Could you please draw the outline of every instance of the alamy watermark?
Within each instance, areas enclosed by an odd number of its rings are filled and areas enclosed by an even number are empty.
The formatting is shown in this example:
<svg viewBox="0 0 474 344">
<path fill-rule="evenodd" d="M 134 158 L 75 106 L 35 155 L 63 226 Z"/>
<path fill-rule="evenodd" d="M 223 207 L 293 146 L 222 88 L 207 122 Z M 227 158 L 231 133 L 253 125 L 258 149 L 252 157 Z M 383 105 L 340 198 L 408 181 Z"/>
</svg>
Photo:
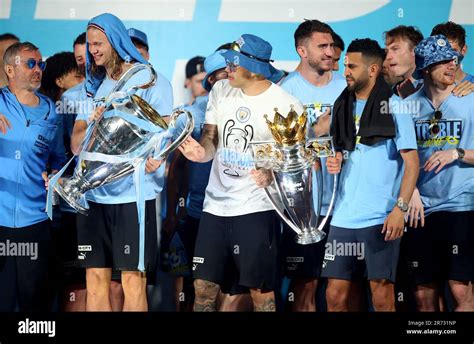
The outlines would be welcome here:
<svg viewBox="0 0 474 344">
<path fill-rule="evenodd" d="M 89 100 L 59 100 L 55 103 L 56 107 L 56 112 L 63 115 L 76 115 L 79 113 L 83 113 L 90 114 L 94 111 L 95 107 L 93 102 Z"/>
<path fill-rule="evenodd" d="M 5 242 L 0 241 L 0 257 L 30 257 L 31 260 L 36 260 L 38 257 L 38 242 L 13 242 L 7 239 Z"/>
<path fill-rule="evenodd" d="M 360 242 L 337 242 L 335 239 L 330 242 L 328 241 L 325 245 L 325 253 L 324 260 L 335 260 L 335 256 L 342 256 L 357 257 L 358 260 L 364 260 L 365 256 L 365 244 Z"/>
<path fill-rule="evenodd" d="M 421 107 L 421 102 L 418 100 L 396 100 L 392 99 L 388 101 L 380 101 L 380 114 L 395 114 L 412 115 L 410 116 L 419 115 Z"/>
<path fill-rule="evenodd" d="M 18 323 L 18 334 L 45 334 L 49 337 L 55 337 L 56 330 L 55 321 L 36 321 L 26 318 L 25 320 Z"/>
</svg>

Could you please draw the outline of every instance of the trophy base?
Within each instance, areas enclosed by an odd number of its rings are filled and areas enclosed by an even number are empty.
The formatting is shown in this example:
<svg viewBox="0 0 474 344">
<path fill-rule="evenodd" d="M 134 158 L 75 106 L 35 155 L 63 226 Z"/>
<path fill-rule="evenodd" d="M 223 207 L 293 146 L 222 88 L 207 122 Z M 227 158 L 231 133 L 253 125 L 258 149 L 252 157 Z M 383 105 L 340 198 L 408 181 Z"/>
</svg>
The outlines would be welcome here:
<svg viewBox="0 0 474 344">
<path fill-rule="evenodd" d="M 84 195 L 80 195 L 80 197 L 74 197 L 74 195 L 75 194 L 66 192 L 63 186 L 57 184 L 54 189 L 72 208 L 83 215 L 87 216 L 87 208 L 85 204 L 86 202 L 85 197 Z M 68 179 L 64 178 L 63 182 L 64 184 L 67 180 Z"/>
<path fill-rule="evenodd" d="M 297 235 L 296 240 L 297 243 L 302 245 L 306 245 L 316 243 L 322 240 L 326 235 L 326 233 L 317 229 L 314 229 L 310 231 L 303 231 L 301 235 Z"/>
</svg>

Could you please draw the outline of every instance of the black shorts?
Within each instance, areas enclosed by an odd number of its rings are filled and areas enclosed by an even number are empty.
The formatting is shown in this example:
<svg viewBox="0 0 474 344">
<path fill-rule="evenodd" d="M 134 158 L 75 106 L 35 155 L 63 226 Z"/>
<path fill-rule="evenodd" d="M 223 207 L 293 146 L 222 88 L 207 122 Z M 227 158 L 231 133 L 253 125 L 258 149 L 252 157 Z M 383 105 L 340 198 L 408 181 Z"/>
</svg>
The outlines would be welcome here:
<svg viewBox="0 0 474 344">
<path fill-rule="evenodd" d="M 78 246 L 78 256 L 79 266 L 86 268 L 111 268 L 122 271 L 138 271 L 139 253 L 139 227 L 136 203 L 116 204 L 101 204 L 89 202 L 88 216 L 77 214 Z M 158 243 L 157 242 L 157 229 L 155 200 L 148 200 L 145 206 L 145 270 L 149 271 L 155 268 Z"/>
<path fill-rule="evenodd" d="M 474 211 L 460 212 L 447 212 L 442 211 L 433 213 L 426 217 L 424 227 L 413 228 L 409 227 L 406 234 L 403 238 L 403 243 L 406 253 L 404 260 L 407 267 L 410 280 L 414 285 L 430 284 L 447 280 L 466 281 L 474 281 Z"/>
<path fill-rule="evenodd" d="M 61 261 L 64 283 L 65 285 L 78 284 L 85 285 L 85 270 L 78 266 L 77 241 L 77 217 L 76 213 L 63 211 L 61 214 L 61 227 L 59 232 L 58 245 L 58 257 Z"/>
<path fill-rule="evenodd" d="M 15 310 L 17 300 L 20 312 L 37 311 L 50 311 L 49 297 L 47 297 L 48 279 L 48 263 L 50 244 L 50 221 L 44 221 L 30 226 L 19 228 L 0 227 L 0 241 L 6 250 L 0 256 L 0 311 L 5 311 L 10 312 Z"/>
<path fill-rule="evenodd" d="M 221 217 L 204 212 L 201 218 L 193 260 L 193 275 L 195 279 L 202 279 L 219 284 L 224 292 L 239 293 L 235 291 L 235 283 L 243 287 L 267 290 L 272 290 L 277 286 L 278 268 L 278 247 L 280 239 L 281 228 L 279 219 L 274 211 L 266 211 L 231 217 Z"/>
<path fill-rule="evenodd" d="M 380 233 L 384 225 L 377 225 L 358 229 L 350 229 L 330 226 L 322 268 L 321 276 L 329 278 L 348 280 L 353 280 L 357 278 L 363 277 L 369 280 L 389 280 L 394 284 L 395 280 L 400 248 L 400 238 L 392 241 L 384 241 L 385 234 Z"/>
<path fill-rule="evenodd" d="M 175 234 L 170 244 L 168 257 L 170 269 L 169 271 L 172 275 L 180 277 L 185 277 L 183 281 L 183 292 L 188 295 L 192 295 L 194 299 L 194 288 L 193 284 L 194 280 L 192 276 L 192 263 L 200 221 L 201 220 L 190 216 L 187 216 L 184 221 L 178 224 Z M 249 289 L 238 285 L 237 278 L 236 276 L 228 276 L 228 280 L 224 281 L 221 287 L 221 291 L 232 295 L 249 293 Z M 183 254 L 185 257 L 183 260 Z"/>
<path fill-rule="evenodd" d="M 60 227 L 53 240 L 54 248 L 50 250 L 54 257 L 58 271 L 58 275 L 61 278 L 63 286 L 73 286 L 77 288 L 85 288 L 86 280 L 84 268 L 79 266 L 78 257 L 77 213 L 64 211 L 61 214 Z M 113 270 L 112 275 L 112 280 L 121 282 L 121 275 L 120 271 Z"/>
<path fill-rule="evenodd" d="M 174 235 L 169 244 L 167 262 L 169 268 L 167 269 L 172 275 L 188 277 L 192 276 L 191 262 L 194 255 L 194 249 L 198 232 L 200 219 L 188 216 L 178 224 Z"/>
<path fill-rule="evenodd" d="M 186 255 L 189 263 L 191 262 L 194 255 L 194 251 L 198 232 L 199 228 L 200 219 L 195 218 L 190 216 L 187 216 L 183 225 L 179 226 L 177 230 L 179 234 L 185 249 Z"/>
<path fill-rule="evenodd" d="M 289 278 L 306 278 L 317 279 L 320 277 L 322 264 L 324 255 L 325 246 L 327 239 L 327 235 L 320 242 L 308 245 L 303 245 L 299 244 L 295 241 L 297 234 L 285 224 L 283 226 L 282 243 L 283 275 Z M 328 233 L 331 220 L 330 216 L 322 230 L 327 234 Z"/>
</svg>

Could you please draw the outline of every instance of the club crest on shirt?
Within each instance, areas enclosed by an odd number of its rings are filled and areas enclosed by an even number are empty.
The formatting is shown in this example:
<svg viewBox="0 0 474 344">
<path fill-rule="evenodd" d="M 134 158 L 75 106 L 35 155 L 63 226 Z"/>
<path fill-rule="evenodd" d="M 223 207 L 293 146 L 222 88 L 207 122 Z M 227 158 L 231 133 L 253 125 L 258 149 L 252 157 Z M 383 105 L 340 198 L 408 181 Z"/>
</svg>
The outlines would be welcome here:
<svg viewBox="0 0 474 344">
<path fill-rule="evenodd" d="M 46 150 L 48 147 L 49 141 L 47 138 L 40 134 L 37 138 L 34 145 L 42 150 Z"/>
<path fill-rule="evenodd" d="M 251 113 L 249 109 L 245 107 L 239 107 L 236 112 L 236 118 L 240 123 L 244 123 L 248 121 L 250 117 Z"/>
</svg>

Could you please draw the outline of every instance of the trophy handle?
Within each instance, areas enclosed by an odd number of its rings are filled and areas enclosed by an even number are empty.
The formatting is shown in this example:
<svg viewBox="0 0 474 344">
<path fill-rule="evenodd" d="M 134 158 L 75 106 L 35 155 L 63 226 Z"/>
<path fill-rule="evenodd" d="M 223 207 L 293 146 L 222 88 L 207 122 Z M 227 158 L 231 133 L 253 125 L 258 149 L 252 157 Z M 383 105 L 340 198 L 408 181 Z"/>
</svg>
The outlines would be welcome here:
<svg viewBox="0 0 474 344">
<path fill-rule="evenodd" d="M 187 121 L 183 130 L 175 141 L 170 144 L 166 147 L 161 150 L 158 154 L 154 154 L 156 160 L 158 160 L 167 156 L 171 152 L 173 151 L 185 141 L 191 134 L 194 128 L 194 119 L 192 115 L 188 110 L 180 109 L 173 112 L 170 117 L 169 127 L 174 128 L 177 119 L 181 114 L 185 114 L 187 118 Z"/>
<path fill-rule="evenodd" d="M 120 91 L 129 80 L 133 76 L 140 71 L 146 69 L 150 72 L 150 77 L 149 81 L 143 84 L 130 87 L 126 92 L 128 94 L 133 94 L 136 90 L 141 89 L 145 89 L 150 87 L 154 85 L 157 79 L 157 74 L 153 67 L 149 64 L 134 64 L 131 68 L 124 73 L 112 90 L 109 94 Z"/>
<path fill-rule="evenodd" d="M 322 227 L 323 229 L 325 225 L 333 208 L 336 194 L 337 190 L 337 183 L 338 181 L 337 174 L 334 175 L 333 192 L 328 209 L 327 214 L 318 227 L 318 230 L 322 231 Z"/>
<path fill-rule="evenodd" d="M 307 148 L 312 149 L 314 153 L 318 158 L 325 157 L 335 157 L 336 153 L 333 142 L 332 137 L 328 136 L 325 137 L 308 140 Z M 318 230 L 322 231 L 322 229 L 325 225 L 329 217 L 334 206 L 335 198 L 336 196 L 338 179 L 337 174 L 334 174 L 333 191 L 328 209 L 327 214 L 324 218 L 320 223 Z"/>
<path fill-rule="evenodd" d="M 129 95 L 135 93 L 139 89 L 146 89 L 154 85 L 157 79 L 157 74 L 153 67 L 149 64 L 143 64 L 135 64 L 120 77 L 116 84 L 107 97 L 95 98 L 91 101 L 96 104 L 99 104 L 103 102 L 109 103 L 108 99 L 111 94 L 118 92 L 123 92 Z M 149 81 L 143 84 L 130 87 L 127 91 L 121 91 L 127 81 L 128 82 L 130 78 L 140 71 L 145 69 L 149 70 L 150 76 Z"/>
<path fill-rule="evenodd" d="M 268 187 L 265 187 L 264 190 L 267 197 L 277 213 L 284 222 L 293 230 L 299 235 L 302 235 L 303 233 L 285 214 L 280 204 L 274 200 L 272 195 L 271 194 L 268 189 Z M 274 179 L 275 180 L 274 176 L 272 171 L 273 180 Z"/>
</svg>

